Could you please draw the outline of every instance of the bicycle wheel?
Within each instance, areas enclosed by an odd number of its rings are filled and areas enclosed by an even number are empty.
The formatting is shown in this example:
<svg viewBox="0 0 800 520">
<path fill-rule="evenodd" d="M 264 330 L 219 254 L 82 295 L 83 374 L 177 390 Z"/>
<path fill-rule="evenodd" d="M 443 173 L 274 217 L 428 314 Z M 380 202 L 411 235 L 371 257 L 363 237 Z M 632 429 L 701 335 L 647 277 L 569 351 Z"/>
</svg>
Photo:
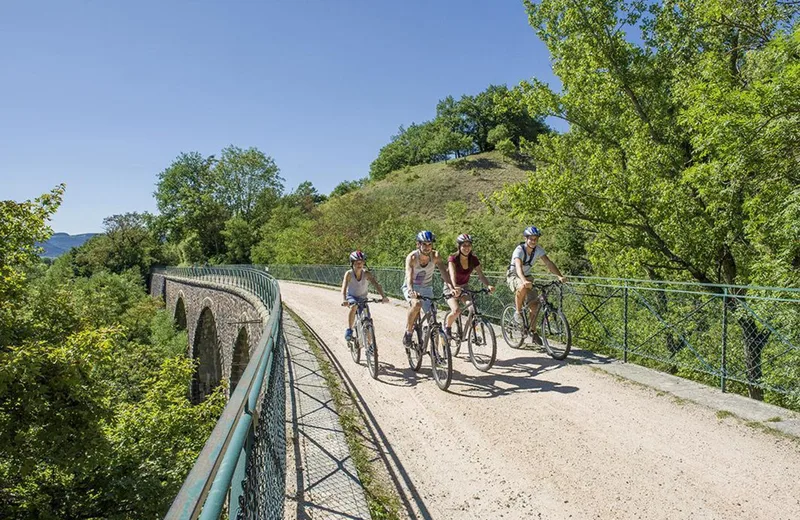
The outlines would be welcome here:
<svg viewBox="0 0 800 520">
<path fill-rule="evenodd" d="M 406 348 L 406 352 L 410 368 L 416 372 L 420 370 L 422 362 L 423 353 L 421 322 L 417 321 L 412 332 L 412 345 Z"/>
<path fill-rule="evenodd" d="M 450 342 L 452 356 L 455 357 L 459 354 L 460 348 L 465 336 L 464 327 L 464 317 L 462 312 L 454 322 L 451 329 L 452 331 L 452 336 Z"/>
<path fill-rule="evenodd" d="M 378 354 L 373 325 L 370 323 L 366 323 L 363 327 L 364 335 L 365 353 L 368 370 L 373 379 L 377 379 L 378 375 Z"/>
<path fill-rule="evenodd" d="M 482 318 L 476 318 L 471 327 L 472 330 L 468 332 L 468 348 L 470 359 L 475 368 L 483 372 L 487 371 L 492 367 L 496 357 L 496 337 L 492 326 L 486 319 Z"/>
<path fill-rule="evenodd" d="M 440 328 L 432 328 L 429 333 L 429 340 L 431 364 L 433 375 L 438 387 L 443 390 L 448 389 L 452 376 L 452 358 L 450 349 L 443 332 Z"/>
<path fill-rule="evenodd" d="M 546 351 L 553 359 L 562 360 L 566 358 L 570 351 L 571 345 L 571 333 L 567 319 L 561 310 L 556 311 L 548 309 L 543 312 L 539 327 L 539 333 Z"/>
<path fill-rule="evenodd" d="M 355 363 L 359 365 L 360 361 L 361 348 L 358 333 L 358 326 L 353 328 L 353 333 L 350 340 L 348 342 L 348 346 L 350 350 L 351 355 Z"/>
<path fill-rule="evenodd" d="M 511 303 L 504 308 L 501 321 L 503 336 L 507 344 L 512 348 L 520 348 L 525 338 L 524 325 L 517 324 L 515 320 L 516 307 Z"/>
</svg>

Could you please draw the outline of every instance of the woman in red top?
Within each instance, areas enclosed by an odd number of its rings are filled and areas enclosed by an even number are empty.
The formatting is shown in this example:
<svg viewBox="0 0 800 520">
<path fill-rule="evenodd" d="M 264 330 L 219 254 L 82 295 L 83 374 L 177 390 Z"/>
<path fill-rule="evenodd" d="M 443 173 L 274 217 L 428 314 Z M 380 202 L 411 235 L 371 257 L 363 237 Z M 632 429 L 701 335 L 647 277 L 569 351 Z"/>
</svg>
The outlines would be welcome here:
<svg viewBox="0 0 800 520">
<path fill-rule="evenodd" d="M 467 287 L 472 271 L 476 272 L 481 282 L 493 293 L 494 288 L 484 274 L 478 259 L 472 252 L 473 237 L 468 234 L 462 234 L 457 237 L 458 251 L 448 258 L 448 266 L 450 277 L 455 288 L 455 293 L 445 293 L 450 310 L 445 319 L 445 333 L 449 341 L 451 334 L 452 325 L 461 312 L 459 301 L 465 301 L 465 297 L 460 294 L 461 288 Z"/>
</svg>

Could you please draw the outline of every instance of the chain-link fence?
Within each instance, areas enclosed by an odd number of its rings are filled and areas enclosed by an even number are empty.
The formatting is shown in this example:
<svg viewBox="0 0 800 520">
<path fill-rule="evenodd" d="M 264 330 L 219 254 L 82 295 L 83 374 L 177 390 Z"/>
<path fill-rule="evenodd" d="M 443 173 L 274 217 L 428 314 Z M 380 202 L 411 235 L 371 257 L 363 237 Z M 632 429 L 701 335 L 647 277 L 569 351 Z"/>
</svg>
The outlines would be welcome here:
<svg viewBox="0 0 800 520">
<path fill-rule="evenodd" d="M 735 392 L 800 411 L 800 289 L 725 285 L 587 277 L 571 277 L 569 284 L 562 286 L 551 302 L 562 307 L 571 325 L 573 342 L 578 347 L 620 357 L 624 360 L 721 387 L 723 391 Z M 311 265 L 272 265 L 267 268 L 278 279 L 340 286 L 347 266 Z M 485 273 L 496 289 L 495 294 L 480 295 L 477 301 L 483 313 L 499 323 L 504 307 L 513 301 L 513 296 L 506 284 L 505 273 Z M 404 270 L 396 268 L 370 268 L 389 296 L 401 297 Z M 434 277 L 435 291 L 441 291 L 441 279 Z M 537 275 L 543 281 L 550 279 L 544 273 Z"/>
<path fill-rule="evenodd" d="M 256 296 L 270 314 L 261 337 L 223 413 L 166 516 L 170 519 L 201 518 L 208 519 L 224 517 L 248 519 L 283 519 L 285 495 L 285 470 L 286 462 L 284 348 L 281 319 L 281 302 L 277 281 L 260 266 L 216 266 L 158 269 L 152 274 L 183 281 L 194 280 L 237 288 Z"/>
</svg>

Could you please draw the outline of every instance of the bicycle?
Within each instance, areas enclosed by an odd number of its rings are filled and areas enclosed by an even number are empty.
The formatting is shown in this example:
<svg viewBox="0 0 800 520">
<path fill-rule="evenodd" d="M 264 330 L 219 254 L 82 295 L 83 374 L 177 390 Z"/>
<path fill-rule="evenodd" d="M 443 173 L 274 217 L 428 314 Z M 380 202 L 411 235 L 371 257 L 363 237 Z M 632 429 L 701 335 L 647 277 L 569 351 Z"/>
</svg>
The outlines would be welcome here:
<svg viewBox="0 0 800 520">
<path fill-rule="evenodd" d="M 551 357 L 558 360 L 564 360 L 571 350 L 571 333 L 569 324 L 566 317 L 561 309 L 563 300 L 563 292 L 559 281 L 554 281 L 543 284 L 533 284 L 539 291 L 538 300 L 540 304 L 536 318 L 539 323 L 538 331 L 542 346 Z M 527 297 L 522 314 L 523 321 L 520 325 L 515 319 L 516 308 L 513 303 L 504 308 L 501 321 L 503 336 L 508 345 L 513 348 L 519 348 L 530 333 L 528 303 Z M 559 303 L 558 308 L 548 301 L 547 295 L 548 289 L 557 285 L 559 289 Z"/>
<path fill-rule="evenodd" d="M 364 300 L 350 306 L 357 305 L 357 313 L 352 336 L 348 343 L 352 358 L 357 364 L 360 363 L 360 355 L 362 347 L 362 339 L 366 346 L 365 351 L 367 366 L 370 374 L 373 379 L 377 379 L 378 375 L 378 354 L 373 323 L 368 304 L 371 303 L 379 303 L 384 300 L 372 298 Z"/>
<path fill-rule="evenodd" d="M 496 335 L 490 322 L 480 312 L 476 305 L 475 295 L 490 292 L 485 288 L 476 291 L 468 288 L 461 288 L 461 294 L 467 296 L 468 300 L 464 306 L 465 311 L 460 314 L 453 324 L 451 338 L 451 348 L 453 356 L 457 356 L 460 351 L 461 344 L 466 336 L 470 360 L 477 370 L 485 372 L 491 369 L 496 358 Z M 466 318 L 464 312 L 468 313 Z"/>
<path fill-rule="evenodd" d="M 450 348 L 441 324 L 437 319 L 437 310 L 435 302 L 444 298 L 432 298 L 419 295 L 417 299 L 431 301 L 431 309 L 423 314 L 422 310 L 417 316 L 412 333 L 412 343 L 406 349 L 409 364 L 412 370 L 416 372 L 420 370 L 423 356 L 429 351 L 433 376 L 439 388 L 444 391 L 449 387 L 452 377 L 452 357 Z"/>
</svg>

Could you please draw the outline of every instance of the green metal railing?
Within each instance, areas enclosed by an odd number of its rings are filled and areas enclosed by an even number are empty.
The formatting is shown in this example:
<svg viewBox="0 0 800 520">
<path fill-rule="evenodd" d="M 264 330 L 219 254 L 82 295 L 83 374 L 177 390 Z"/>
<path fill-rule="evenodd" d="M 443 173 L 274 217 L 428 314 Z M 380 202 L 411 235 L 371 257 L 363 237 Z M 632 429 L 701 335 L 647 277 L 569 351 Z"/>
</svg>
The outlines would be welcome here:
<svg viewBox="0 0 800 520">
<path fill-rule="evenodd" d="M 231 518 L 247 519 L 254 518 L 283 519 L 285 484 L 285 460 L 286 456 L 284 354 L 281 318 L 282 309 L 277 281 L 262 268 L 251 266 L 216 266 L 157 269 L 152 273 L 170 279 L 188 279 L 225 285 L 246 291 L 258 297 L 270 314 L 259 342 L 227 405 L 165 518 L 170 519 L 216 519 L 225 513 Z"/>
<path fill-rule="evenodd" d="M 633 362 L 719 387 L 724 391 L 736 392 L 792 409 L 800 409 L 800 289 L 751 286 L 738 286 L 593 277 L 570 277 L 570 283 L 562 287 L 562 305 L 571 325 L 575 346 L 621 357 L 625 362 Z M 271 265 L 268 270 L 275 278 L 339 286 L 347 266 L 313 265 Z M 505 282 L 505 273 L 485 273 L 497 289 L 493 295 L 480 295 L 478 303 L 485 314 L 499 321 L 504 306 L 512 301 L 512 295 Z M 402 268 L 370 268 L 389 295 L 399 297 L 404 275 Z M 441 281 L 436 277 L 437 290 L 441 290 Z"/>
</svg>

